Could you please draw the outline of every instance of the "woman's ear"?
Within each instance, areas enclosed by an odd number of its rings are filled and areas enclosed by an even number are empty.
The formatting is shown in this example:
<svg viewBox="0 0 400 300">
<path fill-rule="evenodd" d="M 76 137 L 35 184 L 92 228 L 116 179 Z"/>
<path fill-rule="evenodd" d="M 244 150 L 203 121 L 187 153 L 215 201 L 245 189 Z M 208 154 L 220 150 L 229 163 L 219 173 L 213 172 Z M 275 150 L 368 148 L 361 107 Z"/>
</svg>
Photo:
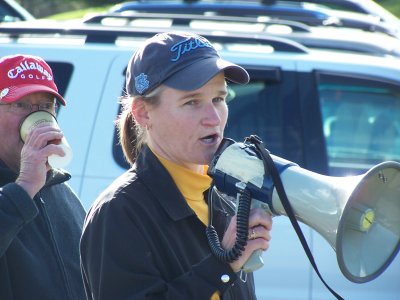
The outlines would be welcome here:
<svg viewBox="0 0 400 300">
<path fill-rule="evenodd" d="M 132 116 L 133 114 L 135 120 L 140 126 L 145 127 L 149 125 L 149 116 L 146 103 L 143 100 L 137 99 L 134 101 L 132 101 Z"/>
</svg>

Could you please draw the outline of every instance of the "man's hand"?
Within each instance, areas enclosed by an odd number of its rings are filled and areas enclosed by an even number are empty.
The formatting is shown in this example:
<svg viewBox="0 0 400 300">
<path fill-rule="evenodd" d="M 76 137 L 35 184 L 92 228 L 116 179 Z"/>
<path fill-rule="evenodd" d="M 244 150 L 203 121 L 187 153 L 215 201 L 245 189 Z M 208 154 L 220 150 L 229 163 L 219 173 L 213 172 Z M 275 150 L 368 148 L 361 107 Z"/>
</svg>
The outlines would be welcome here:
<svg viewBox="0 0 400 300">
<path fill-rule="evenodd" d="M 63 135 L 60 130 L 53 127 L 47 124 L 43 124 L 31 130 L 27 136 L 25 143 L 21 151 L 20 171 L 16 183 L 23 187 L 29 195 L 33 198 L 45 184 L 47 172 L 50 168 L 47 162 L 47 157 L 53 154 L 64 155 L 62 148 L 50 141 L 62 139 Z"/>
</svg>

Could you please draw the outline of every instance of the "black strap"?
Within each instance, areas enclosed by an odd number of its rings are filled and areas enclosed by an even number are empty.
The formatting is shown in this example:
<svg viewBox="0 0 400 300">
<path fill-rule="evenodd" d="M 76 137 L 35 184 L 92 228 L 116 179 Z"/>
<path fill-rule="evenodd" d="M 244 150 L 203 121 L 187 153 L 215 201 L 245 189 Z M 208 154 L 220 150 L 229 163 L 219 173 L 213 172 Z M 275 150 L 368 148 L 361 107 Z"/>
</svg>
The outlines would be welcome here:
<svg viewBox="0 0 400 300">
<path fill-rule="evenodd" d="M 293 209 L 288 199 L 282 183 L 281 179 L 274 162 L 268 151 L 265 150 L 263 143 L 259 138 L 255 136 L 251 136 L 249 139 L 253 142 L 257 149 L 262 153 L 263 159 L 266 163 L 276 189 L 282 204 L 291 223 L 297 234 L 310 262 L 318 276 L 327 289 L 339 300 L 345 300 L 341 296 L 336 293 L 324 280 L 321 275 L 315 262 L 314 258 L 295 216 Z"/>
</svg>

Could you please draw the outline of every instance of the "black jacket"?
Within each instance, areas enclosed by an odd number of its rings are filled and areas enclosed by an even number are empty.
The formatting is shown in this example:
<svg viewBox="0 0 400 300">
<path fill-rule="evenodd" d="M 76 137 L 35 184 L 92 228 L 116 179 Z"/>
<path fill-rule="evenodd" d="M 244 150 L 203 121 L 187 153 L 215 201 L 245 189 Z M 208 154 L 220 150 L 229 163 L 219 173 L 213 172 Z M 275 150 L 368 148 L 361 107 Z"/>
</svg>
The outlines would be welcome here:
<svg viewBox="0 0 400 300">
<path fill-rule="evenodd" d="M 71 176 L 66 173 L 50 171 L 45 185 L 33 199 L 21 187 L 14 183 L 17 176 L 0 161 L 0 300 L 25 300 L 29 299 L 52 300 L 78 300 L 85 299 L 85 295 L 79 265 L 79 241 L 85 213 L 80 201 L 65 182 Z"/>
<path fill-rule="evenodd" d="M 120 177 L 97 199 L 86 217 L 81 244 L 81 257 L 85 288 L 89 299 L 104 300 L 136 299 L 209 300 L 211 295 L 217 290 L 221 291 L 222 299 L 232 299 L 244 300 L 255 299 L 254 282 L 251 273 L 244 284 L 227 264 L 220 262 L 211 254 L 205 232 L 205 226 L 197 217 L 181 194 L 167 171 L 149 149 L 145 147 L 138 159 L 135 166 Z M 221 237 L 228 224 L 229 217 L 234 213 L 231 205 L 218 196 L 213 202 L 214 212 L 214 224 Z M 230 277 L 229 283 L 223 283 L 220 277 L 225 274 Z"/>
</svg>

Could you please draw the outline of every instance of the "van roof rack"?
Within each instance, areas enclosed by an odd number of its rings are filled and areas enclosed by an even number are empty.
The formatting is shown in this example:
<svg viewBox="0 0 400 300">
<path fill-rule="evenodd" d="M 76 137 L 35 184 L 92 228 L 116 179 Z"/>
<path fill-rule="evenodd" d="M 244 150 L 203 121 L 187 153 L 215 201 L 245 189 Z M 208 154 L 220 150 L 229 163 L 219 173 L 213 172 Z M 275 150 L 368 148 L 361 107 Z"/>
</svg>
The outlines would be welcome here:
<svg viewBox="0 0 400 300">
<path fill-rule="evenodd" d="M 124 20 L 128 22 L 141 19 L 153 20 L 168 19 L 172 21 L 171 26 L 189 26 L 194 21 L 227 22 L 243 23 L 269 25 L 283 25 L 289 27 L 294 32 L 310 32 L 311 30 L 309 26 L 300 22 L 273 18 L 265 16 L 266 17 L 241 17 L 233 16 L 211 15 L 187 14 L 156 13 L 145 13 L 134 12 L 130 13 L 103 13 L 89 16 L 83 20 L 83 23 L 90 24 L 101 24 L 108 19 Z"/>
<path fill-rule="evenodd" d="M 155 20 L 155 24 L 160 20 L 168 20 L 173 22 L 167 24 L 166 28 L 179 28 L 179 26 L 185 26 L 191 30 L 199 28 L 215 31 L 214 28 L 231 32 L 242 32 L 246 33 L 246 27 L 251 25 L 250 30 L 257 30 L 257 34 L 264 36 L 271 36 L 287 38 L 312 49 L 321 49 L 332 50 L 383 56 L 387 55 L 400 57 L 400 40 L 388 36 L 383 34 L 374 36 L 374 42 L 371 41 L 371 36 L 367 36 L 374 33 L 363 32 L 356 29 L 332 28 L 321 27 L 319 28 L 313 28 L 299 22 L 267 18 L 226 16 L 216 15 L 190 15 L 163 13 L 142 13 L 132 12 L 128 14 L 124 13 L 104 13 L 90 16 L 82 21 L 86 24 L 99 24 L 115 26 L 148 26 L 149 23 L 139 23 Z M 268 28 L 275 25 L 282 25 L 282 28 Z M 218 26 L 219 21 L 228 26 Z M 261 28 L 256 28 L 251 26 L 261 24 Z M 237 27 L 231 25 L 237 23 Z M 154 27 L 153 22 L 149 25 Z M 201 23 L 191 23 L 197 21 Z M 210 25 L 205 25 L 209 21 Z"/>
<path fill-rule="evenodd" d="M 123 37 L 138 37 L 147 38 L 152 36 L 157 33 L 168 31 L 166 28 L 142 28 L 120 27 L 99 25 L 77 24 L 71 24 L 67 25 L 60 23 L 41 23 L 34 22 L 32 23 L 23 22 L 19 23 L 14 23 L 0 24 L 0 37 L 6 35 L 10 38 L 17 39 L 25 35 L 48 35 L 71 36 L 75 35 L 85 37 L 85 43 L 115 43 L 118 38 Z M 225 44 L 235 44 L 256 45 L 271 46 L 276 51 L 299 53 L 308 53 L 309 49 L 303 45 L 289 39 L 255 34 L 250 34 L 231 32 L 213 32 L 209 31 L 195 30 L 194 32 L 210 40 L 211 42 Z M 187 27 L 186 31 L 192 30 Z"/>
</svg>

